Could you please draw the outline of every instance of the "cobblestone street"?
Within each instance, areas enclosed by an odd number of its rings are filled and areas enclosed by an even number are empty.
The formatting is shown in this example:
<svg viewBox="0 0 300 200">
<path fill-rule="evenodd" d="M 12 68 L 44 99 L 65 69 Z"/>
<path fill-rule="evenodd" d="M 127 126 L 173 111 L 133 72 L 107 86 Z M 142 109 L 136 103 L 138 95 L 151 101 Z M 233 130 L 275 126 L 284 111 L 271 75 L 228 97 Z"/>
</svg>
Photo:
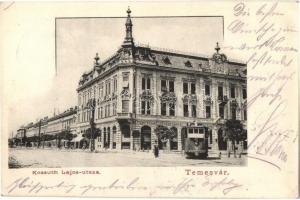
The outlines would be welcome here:
<svg viewBox="0 0 300 200">
<path fill-rule="evenodd" d="M 30 149 L 20 148 L 18 149 L 9 149 L 9 164 L 11 168 L 15 168 L 30 167 L 34 168 L 45 167 L 100 167 L 125 166 L 132 167 L 136 166 L 145 167 L 184 166 L 245 166 L 247 159 L 245 155 L 240 158 L 228 158 L 224 155 L 221 159 L 209 157 L 207 160 L 195 159 L 186 159 L 184 155 L 180 153 L 160 153 L 159 159 L 154 157 L 152 152 L 135 152 L 127 151 L 119 152 L 105 151 L 96 153 L 92 153 L 87 150 L 70 150 L 62 149 L 64 150 L 52 149 Z"/>
</svg>

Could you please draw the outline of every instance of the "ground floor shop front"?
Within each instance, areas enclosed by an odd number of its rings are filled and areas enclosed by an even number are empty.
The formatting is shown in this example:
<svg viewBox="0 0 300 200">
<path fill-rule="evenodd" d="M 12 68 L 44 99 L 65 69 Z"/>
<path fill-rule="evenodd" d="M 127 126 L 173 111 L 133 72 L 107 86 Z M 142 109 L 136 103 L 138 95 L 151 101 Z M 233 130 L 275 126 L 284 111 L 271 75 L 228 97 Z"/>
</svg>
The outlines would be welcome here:
<svg viewBox="0 0 300 200">
<path fill-rule="evenodd" d="M 133 121 L 126 120 L 122 121 L 114 121 L 96 124 L 96 126 L 100 133 L 95 139 L 95 150 L 110 149 L 123 150 L 147 151 L 152 150 L 155 144 L 158 144 L 159 149 L 175 151 L 180 151 L 184 150 L 185 144 L 185 138 L 187 138 L 187 125 L 190 122 L 184 121 L 169 121 L 147 120 L 137 120 Z M 199 121 L 196 123 L 204 126 L 208 141 L 208 150 L 217 151 L 227 150 L 228 144 L 225 138 L 225 131 L 224 124 L 220 123 L 213 123 L 207 120 Z M 172 131 L 174 136 L 167 140 L 160 140 L 157 136 L 157 127 L 160 126 L 166 127 L 166 129 Z M 79 137 L 80 139 L 89 128 L 88 124 L 87 126 L 78 127 Z M 74 147 L 79 148 L 83 147 L 83 143 L 78 140 Z M 240 145 L 243 149 L 247 148 L 245 142 L 241 142 L 236 145 Z M 87 144 L 89 147 L 90 143 Z"/>
</svg>

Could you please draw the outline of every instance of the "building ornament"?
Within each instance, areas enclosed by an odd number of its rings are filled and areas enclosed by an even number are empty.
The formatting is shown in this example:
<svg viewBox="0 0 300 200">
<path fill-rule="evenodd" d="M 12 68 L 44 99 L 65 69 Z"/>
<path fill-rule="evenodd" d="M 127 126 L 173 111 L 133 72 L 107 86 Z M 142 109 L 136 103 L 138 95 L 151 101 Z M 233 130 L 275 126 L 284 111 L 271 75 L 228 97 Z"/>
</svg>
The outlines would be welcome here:
<svg viewBox="0 0 300 200">
<path fill-rule="evenodd" d="M 227 58 L 225 54 L 221 54 L 219 53 L 220 49 L 218 42 L 217 41 L 216 49 L 215 47 L 216 53 L 213 54 L 212 60 L 214 61 L 218 64 L 223 64 L 221 63 L 227 62 Z"/>
<path fill-rule="evenodd" d="M 140 94 L 141 101 L 146 101 L 153 102 L 154 100 L 154 99 L 153 95 L 152 95 L 150 90 L 145 90 L 141 93 L 143 94 Z"/>
<path fill-rule="evenodd" d="M 161 102 L 164 103 L 173 103 L 175 104 L 177 100 L 177 98 L 174 92 L 169 92 L 165 91 L 165 93 L 164 91 L 160 97 Z"/>
<path fill-rule="evenodd" d="M 185 94 L 182 99 L 183 99 L 183 102 L 184 104 L 197 105 L 197 96 L 194 94 Z"/>
<path fill-rule="evenodd" d="M 230 106 L 234 108 L 240 109 L 238 103 L 236 99 L 232 99 L 230 102 Z"/>
<path fill-rule="evenodd" d="M 146 48 L 136 48 L 135 51 L 135 55 L 134 57 L 136 61 L 141 61 L 154 63 L 154 64 L 158 65 L 158 61 L 157 63 L 155 55 L 151 54 L 151 53 L 150 49 Z"/>
<path fill-rule="evenodd" d="M 219 104 L 225 105 L 225 103 L 226 105 L 228 101 L 229 101 L 227 96 L 225 95 L 223 96 L 218 96 L 218 100 Z"/>
<path fill-rule="evenodd" d="M 123 89 L 120 95 L 121 95 L 122 100 L 129 100 L 130 96 L 131 96 L 128 88 L 127 87 Z"/>
<path fill-rule="evenodd" d="M 211 97 L 206 95 L 203 100 L 205 104 L 209 104 L 208 105 L 213 103 L 212 99 L 211 98 Z"/>
</svg>

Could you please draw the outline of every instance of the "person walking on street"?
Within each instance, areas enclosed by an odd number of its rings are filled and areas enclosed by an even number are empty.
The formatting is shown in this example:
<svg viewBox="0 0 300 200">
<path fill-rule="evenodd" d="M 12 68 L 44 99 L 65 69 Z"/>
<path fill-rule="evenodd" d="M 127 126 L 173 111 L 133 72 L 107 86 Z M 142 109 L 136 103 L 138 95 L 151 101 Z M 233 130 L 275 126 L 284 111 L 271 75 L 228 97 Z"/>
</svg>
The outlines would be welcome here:
<svg viewBox="0 0 300 200">
<path fill-rule="evenodd" d="M 154 148 L 154 150 L 153 148 L 155 158 L 158 158 L 159 156 L 159 150 L 158 146 L 157 141 L 155 141 Z"/>
</svg>

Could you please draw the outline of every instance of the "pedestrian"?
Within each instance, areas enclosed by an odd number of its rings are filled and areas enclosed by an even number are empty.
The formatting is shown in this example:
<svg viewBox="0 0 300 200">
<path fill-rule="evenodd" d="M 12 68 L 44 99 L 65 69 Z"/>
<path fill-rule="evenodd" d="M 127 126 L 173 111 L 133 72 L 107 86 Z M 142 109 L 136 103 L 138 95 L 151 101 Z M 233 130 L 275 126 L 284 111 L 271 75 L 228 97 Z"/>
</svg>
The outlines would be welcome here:
<svg viewBox="0 0 300 200">
<path fill-rule="evenodd" d="M 157 141 L 155 141 L 154 148 L 154 154 L 155 158 L 159 157 L 159 150 L 158 146 Z"/>
</svg>

